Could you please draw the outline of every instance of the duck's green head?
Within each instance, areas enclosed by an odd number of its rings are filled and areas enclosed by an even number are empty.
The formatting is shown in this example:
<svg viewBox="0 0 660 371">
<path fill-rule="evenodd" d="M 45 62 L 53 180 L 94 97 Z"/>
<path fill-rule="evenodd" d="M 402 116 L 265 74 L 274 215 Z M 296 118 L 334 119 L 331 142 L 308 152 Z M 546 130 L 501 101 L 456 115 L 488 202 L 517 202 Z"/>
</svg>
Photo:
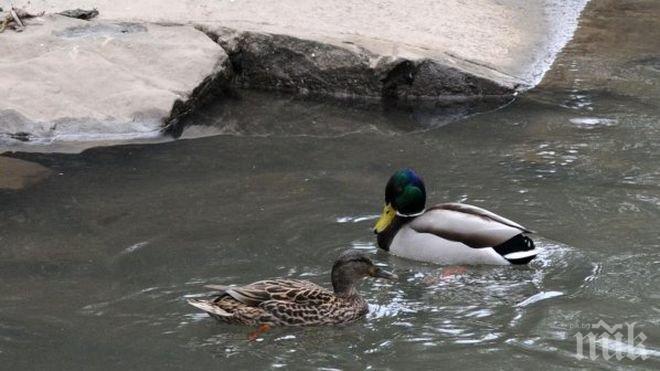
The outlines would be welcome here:
<svg viewBox="0 0 660 371">
<path fill-rule="evenodd" d="M 385 192 L 385 206 L 381 215 L 374 228 L 374 232 L 378 234 L 385 230 L 391 224 L 394 219 L 395 215 L 406 217 L 413 217 L 419 215 L 424 212 L 426 200 L 426 193 L 424 183 L 420 176 L 412 169 L 407 168 L 395 172 L 388 181 Z"/>
</svg>

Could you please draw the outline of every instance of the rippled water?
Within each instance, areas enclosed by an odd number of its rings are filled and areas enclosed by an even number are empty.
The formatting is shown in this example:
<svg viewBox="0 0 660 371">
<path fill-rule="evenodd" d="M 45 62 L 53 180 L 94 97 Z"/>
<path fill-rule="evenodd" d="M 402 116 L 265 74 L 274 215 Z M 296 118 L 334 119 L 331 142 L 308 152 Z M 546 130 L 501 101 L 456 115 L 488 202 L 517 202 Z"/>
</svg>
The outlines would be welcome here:
<svg viewBox="0 0 660 371">
<path fill-rule="evenodd" d="M 654 369 L 660 368 L 660 237 L 660 112 L 657 69 L 648 67 L 656 38 L 642 21 L 647 48 L 630 52 L 596 75 L 590 66 L 605 57 L 593 51 L 589 63 L 584 50 L 608 50 L 607 37 L 597 49 L 590 34 L 600 35 L 603 19 L 616 23 L 636 9 L 610 14 L 590 2 L 592 20 L 582 24 L 583 33 L 564 53 L 542 87 L 499 110 L 474 114 L 471 108 L 379 109 L 321 103 L 247 92 L 230 103 L 214 106 L 183 132 L 182 139 L 213 133 L 221 135 L 156 144 L 97 148 L 78 154 L 15 153 L 7 156 L 41 164 L 50 170 L 24 189 L 0 189 L 0 366 L 9 369 L 73 369 L 332 368 L 427 368 L 630 367 Z M 542 255 L 528 267 L 442 267 L 406 261 L 376 250 L 371 228 L 382 205 L 383 187 L 393 169 L 413 165 L 426 178 L 430 201 L 462 201 L 491 209 L 537 230 Z M 249 343 L 247 328 L 216 323 L 185 303 L 186 298 L 207 295 L 204 284 L 247 283 L 261 278 L 282 276 L 304 278 L 327 285 L 333 259 L 345 248 L 361 249 L 401 276 L 399 282 L 365 281 L 361 290 L 371 305 L 366 319 L 341 327 L 274 329 Z M 575 334 L 600 320 L 612 324 L 636 322 L 635 331 L 648 337 L 631 351 L 646 351 L 647 359 L 578 359 Z M 603 73 L 616 77 L 613 87 L 602 83 Z M 627 344 L 603 343 L 611 351 L 624 349 Z M 647 15 L 649 7 L 635 10 Z"/>
</svg>

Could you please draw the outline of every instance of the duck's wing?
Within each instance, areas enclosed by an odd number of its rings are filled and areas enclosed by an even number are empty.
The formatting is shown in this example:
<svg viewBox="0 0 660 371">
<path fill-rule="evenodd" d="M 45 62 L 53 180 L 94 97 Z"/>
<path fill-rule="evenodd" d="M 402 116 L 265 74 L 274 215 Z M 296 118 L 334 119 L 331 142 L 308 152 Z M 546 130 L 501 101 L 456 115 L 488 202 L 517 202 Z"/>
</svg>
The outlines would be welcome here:
<svg viewBox="0 0 660 371">
<path fill-rule="evenodd" d="M 211 284 L 213 285 L 206 285 L 203 287 L 218 291 L 222 294 L 229 288 L 230 288 L 230 286 L 224 285 L 217 285 Z"/>
<path fill-rule="evenodd" d="M 518 229 L 523 232 L 528 233 L 536 233 L 520 224 L 485 209 L 472 205 L 460 203 L 443 203 L 434 206 L 428 210 L 450 210 L 463 213 L 482 217 Z"/>
<path fill-rule="evenodd" d="M 472 205 L 457 203 L 447 203 L 437 205 L 429 209 L 422 215 L 410 221 L 410 227 L 420 233 L 430 233 L 445 239 L 460 242 L 475 248 L 498 246 L 520 233 L 531 233 L 530 230 L 519 224 L 489 211 Z"/>
<path fill-rule="evenodd" d="M 229 287 L 225 289 L 225 294 L 244 304 L 251 306 L 257 306 L 264 302 L 273 300 L 278 301 L 285 302 L 308 303 L 316 301 L 326 301 L 332 297 L 332 293 L 328 290 L 321 287 L 309 281 L 293 279 L 276 279 L 260 281 L 241 287 Z"/>
<path fill-rule="evenodd" d="M 189 299 L 186 301 L 191 305 L 208 313 L 216 315 L 222 317 L 233 317 L 233 311 L 228 311 L 223 308 L 215 303 L 215 301 L 211 300 Z"/>
</svg>

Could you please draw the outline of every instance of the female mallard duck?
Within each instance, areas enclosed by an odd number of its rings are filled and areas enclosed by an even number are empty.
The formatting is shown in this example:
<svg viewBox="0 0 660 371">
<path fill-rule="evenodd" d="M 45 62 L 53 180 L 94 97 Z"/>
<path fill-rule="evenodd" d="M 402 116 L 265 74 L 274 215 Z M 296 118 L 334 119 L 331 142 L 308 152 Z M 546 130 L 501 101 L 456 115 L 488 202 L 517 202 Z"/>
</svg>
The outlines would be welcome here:
<svg viewBox="0 0 660 371">
<path fill-rule="evenodd" d="M 379 247 L 401 257 L 421 261 L 451 265 L 466 264 L 470 265 L 487 264 L 503 265 L 512 264 L 525 264 L 532 260 L 538 253 L 532 240 L 524 233 L 534 233 L 521 225 L 489 211 L 475 206 L 459 203 L 443 203 L 425 210 L 426 190 L 422 180 L 412 169 L 403 169 L 395 173 L 388 181 L 385 192 L 385 206 L 383 212 L 374 229 Z"/>
<path fill-rule="evenodd" d="M 362 253 L 350 250 L 341 254 L 333 266 L 331 276 L 334 292 L 308 281 L 283 278 L 259 281 L 245 286 L 206 286 L 221 291 L 220 295 L 210 300 L 189 300 L 188 303 L 206 312 L 216 319 L 229 323 L 249 325 L 275 325 L 296 326 L 346 323 L 364 316 L 368 311 L 367 302 L 358 293 L 357 286 L 363 277 L 369 276 L 378 278 L 395 279 L 395 275 L 374 265 L 372 261 Z"/>
</svg>

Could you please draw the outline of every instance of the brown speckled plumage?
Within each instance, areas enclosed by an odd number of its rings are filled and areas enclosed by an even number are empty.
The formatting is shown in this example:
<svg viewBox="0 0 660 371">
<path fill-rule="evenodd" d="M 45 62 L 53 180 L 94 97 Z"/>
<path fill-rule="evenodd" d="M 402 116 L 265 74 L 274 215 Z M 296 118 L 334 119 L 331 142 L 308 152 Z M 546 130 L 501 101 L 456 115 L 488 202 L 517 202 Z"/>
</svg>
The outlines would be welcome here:
<svg viewBox="0 0 660 371">
<path fill-rule="evenodd" d="M 377 267 L 367 258 L 363 254 L 350 251 L 341 255 L 333 269 L 333 285 L 335 292 L 329 290 L 309 281 L 283 278 L 259 281 L 243 286 L 208 286 L 220 291 L 220 295 L 210 300 L 189 300 L 190 304 L 205 311 L 214 318 L 229 323 L 249 325 L 275 325 L 298 326 L 347 323 L 364 316 L 368 311 L 368 304 L 358 293 L 355 287 L 359 279 L 365 276 L 392 278 L 397 277 Z"/>
</svg>

